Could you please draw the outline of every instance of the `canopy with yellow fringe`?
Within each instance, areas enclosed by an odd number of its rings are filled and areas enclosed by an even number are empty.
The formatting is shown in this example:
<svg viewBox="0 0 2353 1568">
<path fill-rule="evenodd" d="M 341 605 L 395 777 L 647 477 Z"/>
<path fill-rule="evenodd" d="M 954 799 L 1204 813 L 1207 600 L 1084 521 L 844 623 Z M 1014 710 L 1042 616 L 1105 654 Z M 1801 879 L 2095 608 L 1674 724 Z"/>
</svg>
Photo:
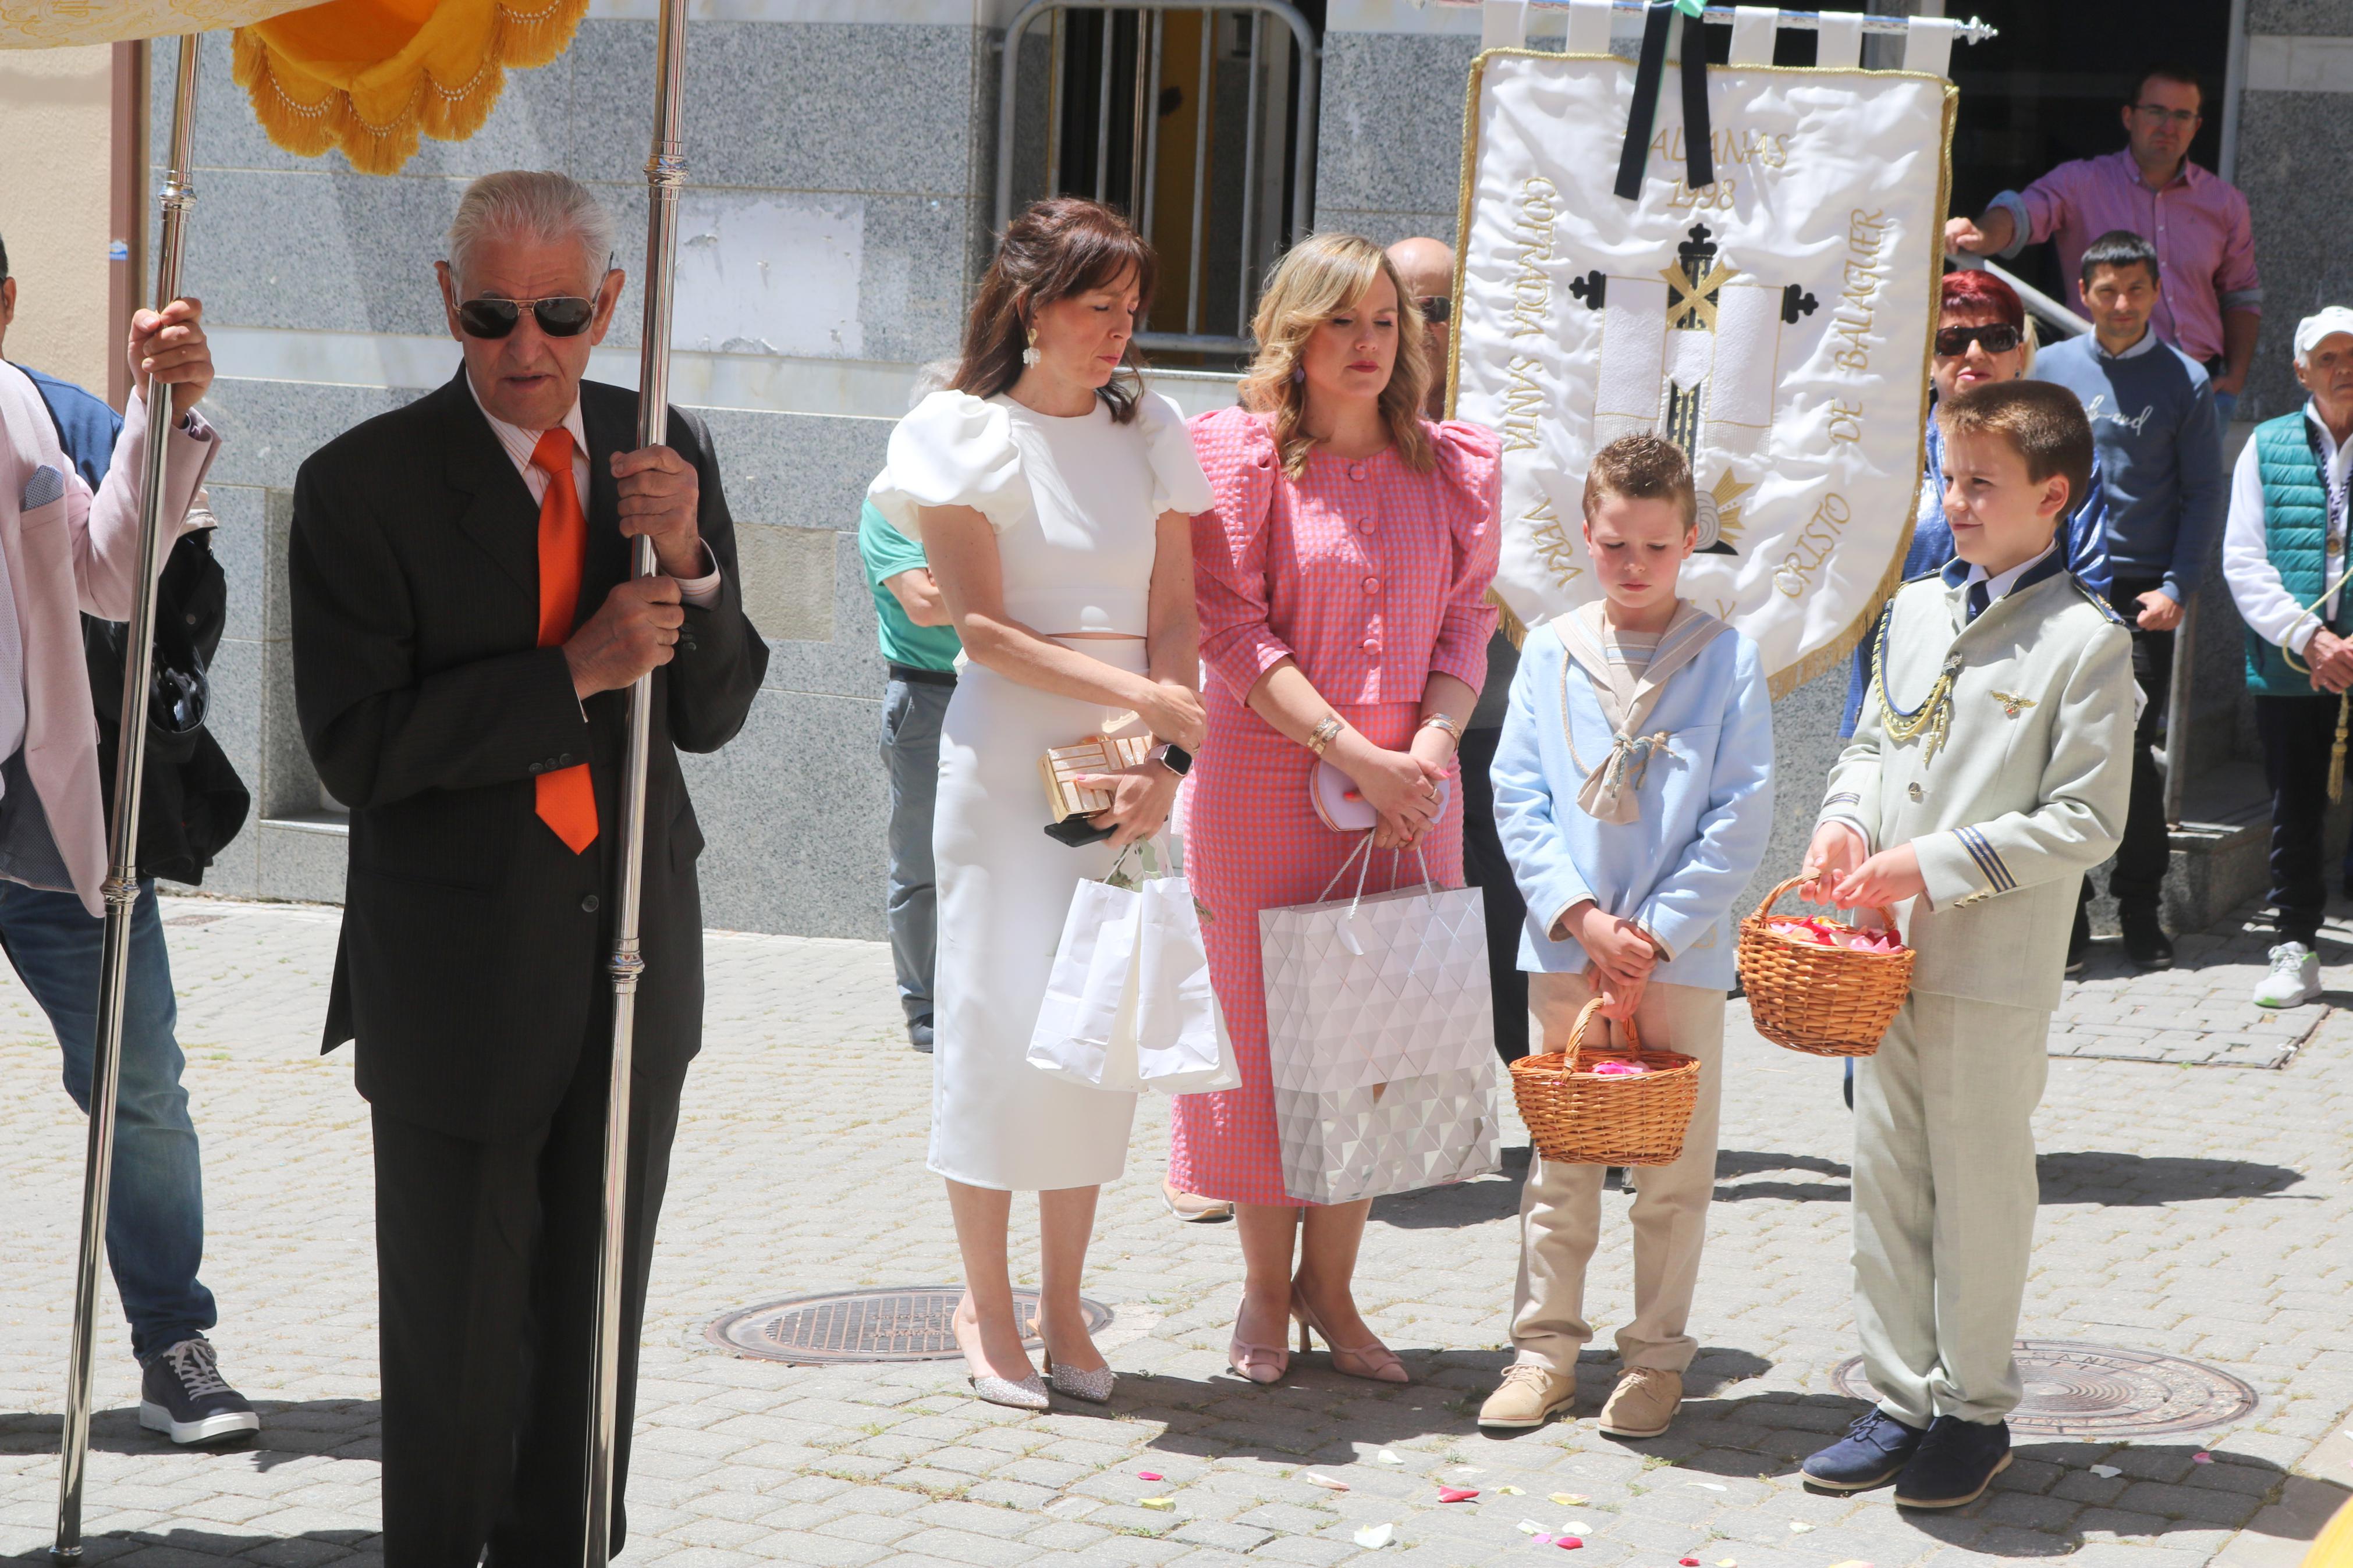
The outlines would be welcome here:
<svg viewBox="0 0 2353 1568">
<path fill-rule="evenodd" d="M 287 0 L 0 0 L 0 47 L 39 47 L 104 43 L 234 27 L 235 79 L 248 92 L 257 120 L 276 144 L 312 157 L 337 148 L 359 172 L 388 175 L 416 153 L 421 136 L 460 141 L 480 128 L 502 91 L 506 70 L 545 65 L 565 47 L 586 10 L 587 0 L 336 0 L 308 5 Z"/>
</svg>

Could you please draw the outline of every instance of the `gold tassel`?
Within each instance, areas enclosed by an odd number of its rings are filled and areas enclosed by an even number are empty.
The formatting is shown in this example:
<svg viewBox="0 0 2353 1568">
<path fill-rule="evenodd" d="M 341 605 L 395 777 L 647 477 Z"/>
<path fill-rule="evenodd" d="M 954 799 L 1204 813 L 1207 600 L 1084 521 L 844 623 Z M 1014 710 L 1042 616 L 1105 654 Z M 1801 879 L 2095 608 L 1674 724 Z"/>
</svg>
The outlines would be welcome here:
<svg viewBox="0 0 2353 1568">
<path fill-rule="evenodd" d="M 2327 785 L 2329 801 L 2334 804 L 2342 798 L 2345 778 L 2348 734 L 2348 721 L 2353 721 L 2353 689 L 2340 696 L 2339 710 L 2331 753 Z"/>
</svg>

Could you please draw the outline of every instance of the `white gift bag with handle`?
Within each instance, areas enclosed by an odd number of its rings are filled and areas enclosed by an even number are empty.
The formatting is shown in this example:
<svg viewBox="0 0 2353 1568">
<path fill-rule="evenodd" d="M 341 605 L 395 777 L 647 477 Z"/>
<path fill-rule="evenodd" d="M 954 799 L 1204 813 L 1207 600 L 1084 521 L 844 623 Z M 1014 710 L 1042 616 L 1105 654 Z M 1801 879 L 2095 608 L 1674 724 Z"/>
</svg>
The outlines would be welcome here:
<svg viewBox="0 0 2353 1568">
<path fill-rule="evenodd" d="M 1135 1091 L 1144 1087 L 1138 1073 L 1136 1027 L 1138 993 L 1136 955 L 1144 898 L 1136 883 L 1123 873 L 1127 856 L 1123 853 L 1105 879 L 1082 879 L 1075 887 L 1026 1058 L 1030 1066 L 1063 1079 L 1096 1089 Z"/>
<path fill-rule="evenodd" d="M 1481 897 L 1474 889 L 1439 889 L 1422 861 L 1423 882 L 1369 896 L 1362 891 L 1371 855 L 1369 832 L 1324 891 L 1326 898 L 1362 855 L 1355 897 L 1260 910 L 1271 1073 L 1286 1191 L 1293 1199 L 1327 1205 L 1408 1191 L 1494 1172 L 1499 1166 L 1492 999 Z"/>
<path fill-rule="evenodd" d="M 1202 912 L 1185 877 L 1181 873 L 1145 880 L 1142 885 L 1137 952 L 1137 1061 L 1144 1088 L 1172 1095 L 1219 1091 L 1240 1087 L 1241 1079 L 1219 1005 L 1213 990 L 1200 925 Z"/>
</svg>

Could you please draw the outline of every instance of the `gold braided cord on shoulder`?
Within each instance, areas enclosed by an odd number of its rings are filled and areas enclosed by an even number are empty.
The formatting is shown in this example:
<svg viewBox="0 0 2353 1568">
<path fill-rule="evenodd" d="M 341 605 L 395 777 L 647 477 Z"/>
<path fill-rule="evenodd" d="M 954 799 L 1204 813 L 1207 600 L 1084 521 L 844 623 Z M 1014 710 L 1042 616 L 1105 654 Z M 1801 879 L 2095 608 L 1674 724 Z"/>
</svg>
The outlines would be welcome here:
<svg viewBox="0 0 2353 1568">
<path fill-rule="evenodd" d="M 464 140 L 480 128 L 503 90 L 506 70 L 546 65 L 568 46 L 589 0 L 331 0 L 237 30 L 235 37 L 235 80 L 248 90 L 257 119 L 276 145 L 308 157 L 339 148 L 358 172 L 379 174 L 395 174 L 416 153 L 421 135 L 445 141 Z"/>
</svg>

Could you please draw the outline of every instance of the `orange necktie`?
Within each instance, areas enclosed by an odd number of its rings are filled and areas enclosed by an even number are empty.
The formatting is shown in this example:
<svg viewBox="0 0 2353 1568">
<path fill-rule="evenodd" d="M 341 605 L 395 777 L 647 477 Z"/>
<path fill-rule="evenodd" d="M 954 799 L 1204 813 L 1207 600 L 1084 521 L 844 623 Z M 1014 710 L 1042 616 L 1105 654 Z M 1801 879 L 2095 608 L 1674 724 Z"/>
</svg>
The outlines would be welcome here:
<svg viewBox="0 0 2353 1568">
<path fill-rule="evenodd" d="M 560 646 L 572 635 L 585 561 L 586 524 L 574 477 L 572 437 L 560 426 L 543 432 L 533 451 L 531 463 L 548 477 L 538 527 L 539 647 Z M 589 768 L 584 763 L 537 775 L 536 814 L 576 855 L 594 842 L 598 833 L 596 808 Z"/>
</svg>

